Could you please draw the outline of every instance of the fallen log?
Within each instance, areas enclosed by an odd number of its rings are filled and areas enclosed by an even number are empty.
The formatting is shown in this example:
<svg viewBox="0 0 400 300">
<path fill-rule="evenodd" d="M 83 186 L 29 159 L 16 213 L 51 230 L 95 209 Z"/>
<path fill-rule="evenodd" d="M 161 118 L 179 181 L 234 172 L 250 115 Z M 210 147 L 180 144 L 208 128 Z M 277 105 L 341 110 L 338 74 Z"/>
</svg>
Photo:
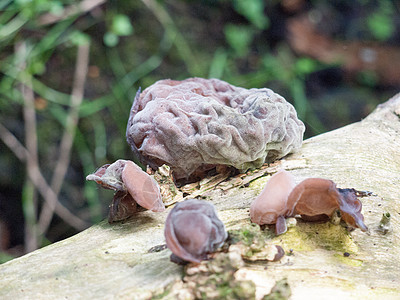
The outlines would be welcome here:
<svg viewBox="0 0 400 300">
<path fill-rule="evenodd" d="M 272 237 L 272 242 L 282 247 L 287 255 L 278 262 L 247 262 L 236 271 L 235 278 L 254 281 L 257 299 L 269 293 L 277 281 L 286 278 L 292 293 L 291 299 L 383 299 L 400 299 L 400 289 L 400 93 L 391 99 L 378 107 L 364 120 L 306 140 L 300 151 L 280 161 L 279 166 L 289 170 L 298 181 L 311 177 L 331 178 L 340 188 L 353 188 L 366 194 L 361 199 L 366 224 L 369 228 L 369 234 L 356 230 L 349 232 L 346 228 L 328 223 L 311 223 L 300 220 L 283 235 Z M 111 299 L 117 298 L 136 299 L 148 299 L 156 295 L 167 298 L 169 293 L 177 293 L 167 288 L 182 279 L 183 267 L 169 261 L 170 251 L 164 247 L 165 241 L 163 233 L 165 220 L 171 206 L 163 213 L 141 212 L 124 223 L 109 224 L 104 221 L 72 237 L 0 265 L 0 299 L 58 299 L 62 298 Z M 250 172 L 246 182 L 246 175 L 237 176 L 217 184 L 215 188 L 206 190 L 201 196 L 215 205 L 219 216 L 229 230 L 238 229 L 249 224 L 249 205 L 260 192 L 271 174 L 277 171 L 274 166 L 267 166 L 256 176 Z M 391 217 L 390 227 L 379 222 L 384 214 Z"/>
</svg>

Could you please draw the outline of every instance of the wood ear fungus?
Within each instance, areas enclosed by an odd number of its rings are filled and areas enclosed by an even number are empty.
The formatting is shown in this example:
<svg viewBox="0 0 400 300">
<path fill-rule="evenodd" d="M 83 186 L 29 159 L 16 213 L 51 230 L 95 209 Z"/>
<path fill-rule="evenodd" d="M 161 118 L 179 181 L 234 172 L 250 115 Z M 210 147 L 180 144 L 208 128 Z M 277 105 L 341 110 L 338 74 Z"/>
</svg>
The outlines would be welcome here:
<svg viewBox="0 0 400 300">
<path fill-rule="evenodd" d="M 139 205 L 150 210 L 154 212 L 161 212 L 165 210 L 165 206 L 162 200 L 159 187 L 156 181 L 145 172 L 141 168 L 131 161 L 126 161 L 125 166 L 122 172 L 122 180 L 125 185 L 128 192 Z"/>
<path fill-rule="evenodd" d="M 117 191 L 114 195 L 112 203 L 109 206 L 109 210 L 108 221 L 110 224 L 117 221 L 122 221 L 135 214 L 138 210 L 137 204 L 129 193 L 125 191 Z"/>
<path fill-rule="evenodd" d="M 164 232 L 167 246 L 173 253 L 177 257 L 185 261 L 197 263 L 208 258 L 208 254 L 213 252 L 223 244 L 227 237 L 227 233 L 224 225 L 217 215 L 214 206 L 210 203 L 205 201 L 194 199 L 190 199 L 183 202 L 178 203 L 170 212 L 166 220 Z"/>
<path fill-rule="evenodd" d="M 363 232 L 369 230 L 364 223 L 364 218 L 361 212 L 362 206 L 361 202 L 357 197 L 355 189 L 339 189 L 333 181 L 320 178 L 309 178 L 294 186 L 294 181 L 292 176 L 287 172 L 282 170 L 271 177 L 264 189 L 251 205 L 250 214 L 252 222 L 259 224 L 276 224 L 276 234 L 283 234 L 286 230 L 285 217 L 292 217 L 296 215 L 300 215 L 307 220 L 315 220 L 332 216 L 336 210 L 340 210 L 342 220 L 352 227 L 360 228 Z"/>
<path fill-rule="evenodd" d="M 250 209 L 250 216 L 252 222 L 260 225 L 265 224 L 276 224 L 277 232 L 282 233 L 286 232 L 286 223 L 284 217 L 288 210 L 287 203 L 288 197 L 290 193 L 295 186 L 295 181 L 293 176 L 288 172 L 284 170 L 280 170 L 270 178 L 261 193 L 252 203 Z"/>
<path fill-rule="evenodd" d="M 338 203 L 342 218 L 345 222 L 347 224 L 355 228 L 359 228 L 363 231 L 367 233 L 368 229 L 364 222 L 364 217 L 361 212 L 362 208 L 362 202 L 358 199 L 356 190 L 351 188 L 349 189 L 342 189 L 338 188 L 340 196 L 338 199 Z"/>
<path fill-rule="evenodd" d="M 99 184 L 103 187 L 108 189 L 112 189 L 116 191 L 112 202 L 110 208 L 108 221 L 111 222 L 123 220 L 133 215 L 137 210 L 137 204 L 147 209 L 157 212 L 165 211 L 165 207 L 162 201 L 160 190 L 157 182 L 132 161 L 124 160 L 118 160 L 112 164 L 108 164 L 101 167 L 94 173 L 87 176 L 86 180 L 92 180 Z"/>
</svg>

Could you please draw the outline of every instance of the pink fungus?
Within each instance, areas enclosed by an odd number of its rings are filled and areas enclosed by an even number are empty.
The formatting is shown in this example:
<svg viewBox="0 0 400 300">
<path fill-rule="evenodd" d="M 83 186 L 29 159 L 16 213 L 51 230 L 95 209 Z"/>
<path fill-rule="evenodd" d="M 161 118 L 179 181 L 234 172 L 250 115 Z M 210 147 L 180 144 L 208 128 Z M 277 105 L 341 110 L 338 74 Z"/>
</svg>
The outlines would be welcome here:
<svg viewBox="0 0 400 300">
<path fill-rule="evenodd" d="M 161 80 L 136 95 L 130 114 L 126 133 L 128 142 L 136 155 L 142 162 L 155 168 L 165 164 L 171 166 L 175 180 L 192 181 L 201 178 L 209 170 L 219 165 L 227 165 L 243 171 L 259 167 L 266 161 L 271 162 L 299 149 L 303 140 L 304 125 L 297 117 L 294 107 L 281 96 L 266 88 L 258 89 L 247 89 L 231 85 L 226 82 L 216 79 L 190 78 L 182 81 Z"/>
<path fill-rule="evenodd" d="M 250 216 L 253 223 L 260 224 L 276 224 L 277 233 L 282 233 L 286 231 L 286 223 L 284 217 L 288 209 L 287 204 L 287 200 L 290 193 L 295 186 L 294 177 L 288 172 L 284 170 L 281 170 L 271 177 L 260 194 L 252 203 L 250 209 Z"/>
<path fill-rule="evenodd" d="M 137 204 L 147 209 L 157 212 L 165 211 L 165 209 L 157 182 L 132 161 L 124 160 L 118 160 L 112 164 L 108 164 L 101 167 L 94 173 L 87 176 L 86 180 L 92 180 L 99 184 L 103 187 L 108 189 L 112 189 L 116 191 L 112 203 L 110 204 L 109 219 L 109 223 L 126 219 L 134 214 L 137 210 Z"/>
<path fill-rule="evenodd" d="M 154 212 L 161 212 L 165 210 L 165 207 L 162 201 L 159 187 L 156 181 L 145 172 L 141 168 L 131 161 L 126 161 L 125 167 L 122 172 L 122 180 L 124 183 L 128 192 L 139 205 L 150 210 Z"/>
<path fill-rule="evenodd" d="M 213 252 L 225 242 L 227 235 L 224 225 L 217 216 L 214 206 L 210 203 L 205 201 L 194 199 L 190 199 L 183 202 L 178 203 L 170 212 L 166 220 L 164 233 L 167 245 L 174 255 L 185 261 L 198 263 L 203 260 L 207 259 L 208 255 Z"/>
<path fill-rule="evenodd" d="M 355 189 L 343 189 L 337 188 L 335 183 L 330 180 L 319 178 L 309 178 L 294 186 L 294 181 L 292 176 L 286 171 L 280 171 L 271 177 L 261 194 L 255 199 L 251 206 L 250 213 L 251 221 L 260 225 L 267 224 L 276 224 L 276 234 L 283 234 L 286 230 L 285 217 L 292 217 L 299 214 L 304 220 L 318 220 L 332 216 L 336 210 L 339 210 L 343 221 L 350 226 L 359 228 L 363 231 L 369 230 L 364 223 L 364 218 L 361 212 L 362 206 L 361 202 L 357 197 Z"/>
</svg>

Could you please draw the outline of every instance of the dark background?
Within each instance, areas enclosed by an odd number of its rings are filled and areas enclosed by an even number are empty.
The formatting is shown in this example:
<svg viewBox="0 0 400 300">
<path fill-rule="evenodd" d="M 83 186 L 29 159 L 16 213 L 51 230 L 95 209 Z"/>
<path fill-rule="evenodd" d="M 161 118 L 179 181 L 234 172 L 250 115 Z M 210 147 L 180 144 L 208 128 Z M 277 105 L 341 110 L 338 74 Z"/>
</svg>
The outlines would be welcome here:
<svg viewBox="0 0 400 300">
<path fill-rule="evenodd" d="M 154 0 L 128 1 L 87 0 L 83 1 L 25 0 L 4 0 L 0 5 L 0 263 L 74 234 L 105 217 L 112 195 L 111 191 L 101 190 L 92 182 L 85 182 L 85 176 L 100 166 L 120 158 L 134 159 L 125 139 L 125 128 L 131 104 L 138 87 L 145 88 L 161 78 L 182 79 L 189 77 L 219 78 L 232 84 L 248 88 L 269 87 L 293 104 L 307 128 L 306 138 L 361 120 L 377 106 L 399 91 L 400 79 L 400 2 L 390 0 L 322 1 L 289 0 L 277 1 L 247 0 L 226 1 L 158 1 Z M 57 200 L 85 224 L 78 226 L 55 213 L 46 229 L 40 232 L 40 215 L 45 205 L 39 188 L 51 183 L 57 163 L 65 164 L 66 170 Z M 74 82 L 79 52 L 87 44 L 90 48 L 88 70 L 84 86 L 84 97 L 77 107 L 72 104 L 71 93 L 79 84 Z M 32 182 L 26 172 L 35 168 L 35 164 L 21 156 L 21 149 L 27 149 L 31 158 L 37 157 L 40 172 L 46 183 Z M 60 146 L 65 132 L 71 132 L 74 138 L 70 146 Z M 67 153 L 70 158 L 60 163 L 60 152 Z M 37 139 L 37 149 L 26 144 Z M 73 118 L 76 110 L 75 122 L 68 126 L 68 118 Z"/>
</svg>

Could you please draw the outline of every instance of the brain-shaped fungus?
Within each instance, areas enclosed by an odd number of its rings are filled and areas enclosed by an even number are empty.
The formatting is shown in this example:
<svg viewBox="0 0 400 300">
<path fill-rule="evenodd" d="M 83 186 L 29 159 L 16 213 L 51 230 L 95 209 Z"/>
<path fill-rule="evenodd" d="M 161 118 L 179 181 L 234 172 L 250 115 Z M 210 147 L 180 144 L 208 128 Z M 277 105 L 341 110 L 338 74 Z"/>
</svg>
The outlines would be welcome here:
<svg viewBox="0 0 400 300">
<path fill-rule="evenodd" d="M 219 165 L 230 165 L 242 171 L 259 167 L 266 161 L 273 161 L 299 149 L 301 145 L 305 128 L 303 123 L 298 119 L 294 107 L 281 96 L 266 88 L 258 89 L 247 89 L 231 85 L 226 82 L 216 79 L 190 78 L 182 81 L 166 80 L 159 81 L 137 94 L 131 110 L 127 128 L 127 140 L 138 157 L 153 168 L 166 164 L 170 166 L 176 179 L 187 179 Z"/>
</svg>

